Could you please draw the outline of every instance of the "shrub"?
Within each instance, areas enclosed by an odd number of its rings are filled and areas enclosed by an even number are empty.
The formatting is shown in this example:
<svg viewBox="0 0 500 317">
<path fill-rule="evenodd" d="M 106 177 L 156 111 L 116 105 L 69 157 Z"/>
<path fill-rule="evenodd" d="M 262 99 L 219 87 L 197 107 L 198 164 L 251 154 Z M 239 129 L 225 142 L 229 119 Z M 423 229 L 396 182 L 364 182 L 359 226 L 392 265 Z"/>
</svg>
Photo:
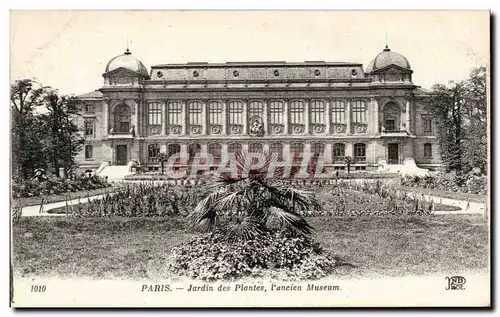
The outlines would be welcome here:
<svg viewBox="0 0 500 317">
<path fill-rule="evenodd" d="M 17 198 L 56 194 L 62 194 L 67 192 L 71 192 L 85 190 L 89 190 L 108 187 L 111 186 L 106 180 L 98 176 L 93 176 L 89 177 L 76 177 L 73 179 L 69 179 L 49 178 L 44 181 L 32 180 L 17 181 L 12 184 L 12 195 Z"/>
<path fill-rule="evenodd" d="M 172 249 L 172 254 L 168 261 L 168 269 L 172 274 L 197 279 L 209 281 L 222 279 L 227 280 L 233 280 L 245 277 L 269 277 L 273 278 L 299 280 L 321 278 L 331 273 L 335 266 L 335 260 L 310 239 L 300 235 L 296 235 L 286 232 L 266 232 L 250 240 L 238 240 L 229 242 L 216 233 L 195 238 Z"/>
<path fill-rule="evenodd" d="M 452 192 L 456 192 L 476 194 L 480 194 L 485 195 L 487 188 L 487 177 L 474 175 L 473 173 L 465 174 L 445 173 L 441 173 L 434 176 L 430 176 L 428 175 L 423 177 L 413 176 L 406 176 L 401 178 L 400 182 L 402 186 L 417 187 L 428 189 L 435 189 Z"/>
</svg>

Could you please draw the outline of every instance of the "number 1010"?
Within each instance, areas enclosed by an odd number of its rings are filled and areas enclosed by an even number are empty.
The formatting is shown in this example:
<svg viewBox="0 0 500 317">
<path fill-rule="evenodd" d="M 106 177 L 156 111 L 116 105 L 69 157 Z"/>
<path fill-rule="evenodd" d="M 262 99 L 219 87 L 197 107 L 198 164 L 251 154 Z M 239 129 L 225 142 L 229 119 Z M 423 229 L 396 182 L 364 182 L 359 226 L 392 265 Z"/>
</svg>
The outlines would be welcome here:
<svg viewBox="0 0 500 317">
<path fill-rule="evenodd" d="M 46 285 L 32 285 L 31 288 L 31 292 L 45 292 L 46 290 Z"/>
</svg>

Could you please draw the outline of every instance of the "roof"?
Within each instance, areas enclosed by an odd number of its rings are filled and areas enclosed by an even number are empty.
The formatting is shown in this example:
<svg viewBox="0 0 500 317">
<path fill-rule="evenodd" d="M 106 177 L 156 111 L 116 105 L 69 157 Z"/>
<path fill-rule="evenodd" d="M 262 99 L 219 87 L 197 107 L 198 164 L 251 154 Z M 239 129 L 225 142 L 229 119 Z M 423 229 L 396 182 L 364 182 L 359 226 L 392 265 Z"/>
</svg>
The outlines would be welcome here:
<svg viewBox="0 0 500 317">
<path fill-rule="evenodd" d="M 267 66 L 271 67 L 274 66 L 293 66 L 297 67 L 304 66 L 358 66 L 362 65 L 361 63 L 343 62 L 336 62 L 314 61 L 296 62 L 274 61 L 236 61 L 234 62 L 217 63 L 199 62 L 176 63 L 170 64 L 160 64 L 151 66 L 151 68 L 183 68 L 197 66 L 209 68 L 230 67 L 244 67 Z"/>
<path fill-rule="evenodd" d="M 90 92 L 77 96 L 78 98 L 83 99 L 99 99 L 103 97 L 103 93 L 97 90 L 96 90 L 91 92 Z"/>
<path fill-rule="evenodd" d="M 380 53 L 371 61 L 366 69 L 366 73 L 371 73 L 379 69 L 381 69 L 391 65 L 396 65 L 403 68 L 410 70 L 411 69 L 410 64 L 406 58 L 402 55 L 396 52 L 391 51 L 386 45 L 386 48 Z"/>
</svg>

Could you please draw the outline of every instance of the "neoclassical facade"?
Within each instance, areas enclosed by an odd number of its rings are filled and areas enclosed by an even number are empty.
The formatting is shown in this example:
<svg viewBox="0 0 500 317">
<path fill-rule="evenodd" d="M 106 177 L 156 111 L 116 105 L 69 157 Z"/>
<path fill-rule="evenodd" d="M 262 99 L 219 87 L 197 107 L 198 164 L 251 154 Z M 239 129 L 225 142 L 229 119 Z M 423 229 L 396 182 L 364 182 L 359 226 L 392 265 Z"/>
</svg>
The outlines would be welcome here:
<svg viewBox="0 0 500 317">
<path fill-rule="evenodd" d="M 83 129 L 86 142 L 77 160 L 81 168 L 95 170 L 104 162 L 110 165 L 126 165 L 132 160 L 149 170 L 158 169 L 158 154 L 162 152 L 168 155 L 179 153 L 188 158 L 198 151 L 211 153 L 216 160 L 225 154 L 244 149 L 257 152 L 268 150 L 284 157 L 289 154 L 309 153 L 316 156 L 321 155 L 331 170 L 344 170 L 346 155 L 354 159 L 353 170 L 384 170 L 396 166 L 438 168 L 441 162 L 435 132 L 435 121 L 427 106 L 429 93 L 412 82 L 412 70 L 407 58 L 385 47 L 365 69 L 358 63 L 312 61 L 300 63 L 270 62 L 246 62 L 166 64 L 152 66 L 150 71 L 128 51 L 110 60 L 103 75 L 104 85 L 98 90 L 79 96 L 82 101 L 80 123 Z"/>
</svg>

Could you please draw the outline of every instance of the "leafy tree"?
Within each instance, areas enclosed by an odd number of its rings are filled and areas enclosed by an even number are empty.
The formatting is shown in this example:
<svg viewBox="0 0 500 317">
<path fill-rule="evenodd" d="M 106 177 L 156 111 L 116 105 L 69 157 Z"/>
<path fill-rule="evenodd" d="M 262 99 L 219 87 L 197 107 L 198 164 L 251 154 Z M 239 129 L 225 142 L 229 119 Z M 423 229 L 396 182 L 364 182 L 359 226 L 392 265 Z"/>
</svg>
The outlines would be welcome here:
<svg viewBox="0 0 500 317">
<path fill-rule="evenodd" d="M 478 166 L 485 174 L 487 165 L 487 116 L 486 83 L 486 67 L 472 69 L 470 76 L 465 80 L 458 82 L 451 81 L 448 85 L 438 84 L 434 85 L 431 97 L 430 104 L 437 116 L 437 132 L 441 150 L 441 155 L 448 171 L 453 170 L 460 172 L 468 172 Z"/>
<path fill-rule="evenodd" d="M 190 216 L 194 226 L 217 232 L 228 240 L 239 239 L 251 239 L 268 230 L 268 221 L 272 218 L 278 219 L 281 224 L 294 231 L 307 236 L 312 233 L 312 228 L 300 213 L 301 210 L 320 209 L 319 204 L 312 193 L 287 186 L 277 180 L 276 173 L 273 179 L 266 178 L 269 166 L 273 163 L 271 157 L 266 151 L 263 155 L 267 161 L 261 169 L 249 170 L 246 163 L 249 159 L 248 151 L 236 153 L 236 164 L 238 171 L 238 176 L 227 173 L 223 173 L 215 183 L 210 187 L 211 191 L 196 207 L 194 211 Z"/>
<path fill-rule="evenodd" d="M 59 170 L 63 166 L 66 176 L 76 165 L 74 158 L 81 149 L 84 140 L 77 125 L 73 122 L 73 118 L 78 115 L 78 110 L 76 106 L 78 102 L 77 98 L 70 96 L 59 96 L 58 91 L 52 90 L 45 95 L 44 100 L 47 112 L 39 116 L 47 136 L 43 140 L 47 156 L 54 170 L 56 176 L 60 177 Z"/>
<path fill-rule="evenodd" d="M 48 88 L 42 86 L 32 79 L 25 79 L 21 80 L 17 80 L 10 86 L 11 122 L 12 122 L 11 129 L 12 163 L 13 174 L 14 178 L 28 178 L 33 169 L 37 167 L 45 167 L 45 162 L 43 154 L 41 150 L 39 141 L 41 136 L 38 123 L 34 113 L 35 109 L 42 105 L 44 96 Z"/>
</svg>

